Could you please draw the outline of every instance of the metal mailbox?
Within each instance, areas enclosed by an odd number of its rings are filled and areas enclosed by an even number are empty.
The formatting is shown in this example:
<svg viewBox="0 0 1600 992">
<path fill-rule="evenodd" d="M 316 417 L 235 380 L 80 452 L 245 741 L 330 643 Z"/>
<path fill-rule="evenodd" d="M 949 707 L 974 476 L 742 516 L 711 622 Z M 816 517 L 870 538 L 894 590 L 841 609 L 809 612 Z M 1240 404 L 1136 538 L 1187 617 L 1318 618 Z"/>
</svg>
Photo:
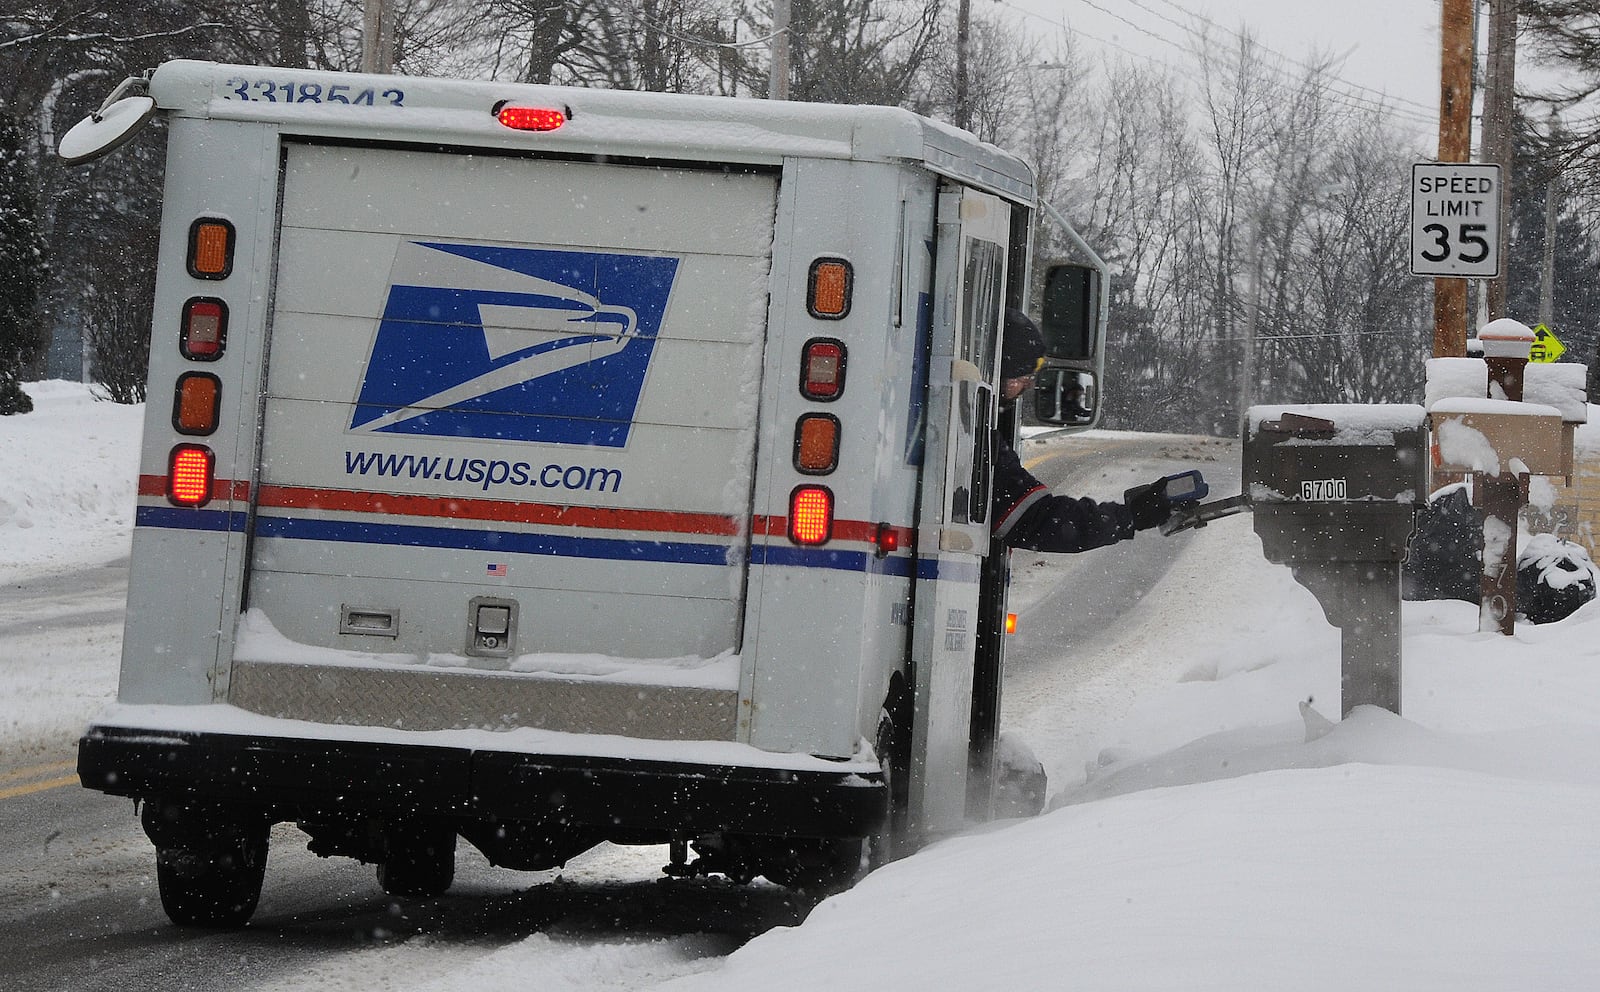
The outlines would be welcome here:
<svg viewBox="0 0 1600 992">
<path fill-rule="evenodd" d="M 1401 562 L 1416 508 L 1422 506 L 1426 495 L 1427 438 L 1422 407 L 1409 405 L 1367 406 L 1318 405 L 1293 408 L 1253 407 L 1243 453 L 1244 490 L 1254 511 L 1255 525 L 1268 559 L 1275 562 L 1348 560 Z"/>
<path fill-rule="evenodd" d="M 1343 714 L 1364 703 L 1400 712 L 1399 614 L 1401 565 L 1417 511 L 1426 498 L 1428 438 L 1422 406 L 1398 405 L 1325 405 L 1251 408 L 1243 450 L 1243 489 L 1253 511 L 1254 527 L 1269 561 L 1290 565 L 1295 578 L 1316 596 L 1330 623 L 1341 628 Z"/>
</svg>

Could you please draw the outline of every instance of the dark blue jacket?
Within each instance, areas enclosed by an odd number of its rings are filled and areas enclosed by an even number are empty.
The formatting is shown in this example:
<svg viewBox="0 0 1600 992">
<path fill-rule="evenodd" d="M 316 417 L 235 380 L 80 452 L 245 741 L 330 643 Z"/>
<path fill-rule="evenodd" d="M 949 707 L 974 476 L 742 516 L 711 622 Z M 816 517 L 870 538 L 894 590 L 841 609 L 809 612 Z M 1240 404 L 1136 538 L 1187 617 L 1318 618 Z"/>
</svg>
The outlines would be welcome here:
<svg viewBox="0 0 1600 992">
<path fill-rule="evenodd" d="M 1009 547 L 1046 552 L 1079 552 L 1133 538 L 1135 533 L 1129 509 L 1121 502 L 1096 502 L 1087 498 L 1072 498 L 1053 495 L 1046 486 L 1026 471 L 1016 453 L 1007 444 L 996 444 L 993 479 L 994 536 Z"/>
</svg>

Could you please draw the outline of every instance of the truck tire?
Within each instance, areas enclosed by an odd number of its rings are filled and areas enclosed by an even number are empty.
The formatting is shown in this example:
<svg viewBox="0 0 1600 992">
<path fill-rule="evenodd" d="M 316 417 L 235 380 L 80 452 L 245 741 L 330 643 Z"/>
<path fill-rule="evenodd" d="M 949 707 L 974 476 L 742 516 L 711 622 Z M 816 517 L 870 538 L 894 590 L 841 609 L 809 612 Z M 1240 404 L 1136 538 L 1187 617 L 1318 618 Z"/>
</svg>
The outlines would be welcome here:
<svg viewBox="0 0 1600 992">
<path fill-rule="evenodd" d="M 887 705 L 881 714 L 875 745 L 888 797 L 888 807 L 884 819 L 874 833 L 867 838 L 867 870 L 874 870 L 906 854 L 909 771 L 907 767 L 909 748 L 899 727 Z"/>
<path fill-rule="evenodd" d="M 431 898 L 443 894 L 452 885 L 455 864 L 456 832 L 449 824 L 415 824 L 389 837 L 387 859 L 376 866 L 378 884 L 390 895 L 415 898 Z"/>
<path fill-rule="evenodd" d="M 865 842 L 860 838 L 795 838 L 780 844 L 781 853 L 766 864 L 762 873 L 775 884 L 811 895 L 825 896 L 849 887 L 861 873 Z"/>
<path fill-rule="evenodd" d="M 235 830 L 229 829 L 214 837 L 185 847 L 157 847 L 157 882 L 163 909 L 176 925 L 222 929 L 236 928 L 245 924 L 254 912 L 262 890 L 268 850 L 268 837 L 266 824 Z"/>
</svg>

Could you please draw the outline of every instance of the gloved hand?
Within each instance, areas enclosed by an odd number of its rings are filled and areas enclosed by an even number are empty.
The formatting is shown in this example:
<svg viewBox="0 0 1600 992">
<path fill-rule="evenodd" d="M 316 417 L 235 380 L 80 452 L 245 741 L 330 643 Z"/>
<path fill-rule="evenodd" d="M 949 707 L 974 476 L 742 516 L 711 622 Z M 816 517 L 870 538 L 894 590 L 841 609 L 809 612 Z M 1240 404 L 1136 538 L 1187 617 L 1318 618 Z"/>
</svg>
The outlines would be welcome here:
<svg viewBox="0 0 1600 992">
<path fill-rule="evenodd" d="M 1150 484 L 1129 489 L 1125 492 L 1123 500 L 1129 511 L 1136 531 L 1157 527 L 1166 522 L 1171 515 L 1172 509 L 1171 503 L 1165 492 L 1166 480 L 1162 479 Z"/>
</svg>

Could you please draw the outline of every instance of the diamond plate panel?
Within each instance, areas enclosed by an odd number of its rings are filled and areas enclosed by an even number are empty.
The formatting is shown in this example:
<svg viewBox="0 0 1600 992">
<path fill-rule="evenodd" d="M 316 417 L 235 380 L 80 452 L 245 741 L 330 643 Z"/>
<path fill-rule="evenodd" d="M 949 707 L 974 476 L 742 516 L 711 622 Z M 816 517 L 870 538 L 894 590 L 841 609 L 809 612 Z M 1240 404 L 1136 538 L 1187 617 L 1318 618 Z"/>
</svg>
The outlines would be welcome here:
<svg viewBox="0 0 1600 992">
<path fill-rule="evenodd" d="M 737 708 L 737 690 L 711 689 L 541 678 L 471 671 L 368 669 L 300 664 L 235 661 L 227 701 L 240 708 L 268 716 L 333 724 L 370 726 L 423 731 L 455 729 L 505 730 L 527 728 L 664 740 L 733 740 Z"/>
</svg>

